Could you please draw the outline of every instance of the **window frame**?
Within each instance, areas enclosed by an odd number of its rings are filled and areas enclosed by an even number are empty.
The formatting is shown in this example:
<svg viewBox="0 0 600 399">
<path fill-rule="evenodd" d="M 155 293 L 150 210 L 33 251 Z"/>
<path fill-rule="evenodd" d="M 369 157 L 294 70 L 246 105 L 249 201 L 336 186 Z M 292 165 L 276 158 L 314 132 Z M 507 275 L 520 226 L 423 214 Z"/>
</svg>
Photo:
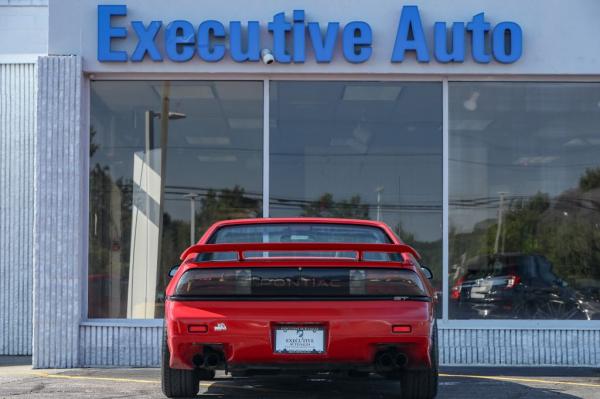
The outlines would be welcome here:
<svg viewBox="0 0 600 399">
<path fill-rule="evenodd" d="M 269 176 L 270 143 L 269 110 L 270 95 L 269 85 L 271 81 L 303 81 L 410 82 L 439 82 L 442 87 L 442 271 L 442 315 L 438 315 L 438 324 L 441 329 L 464 329 L 468 330 L 483 329 L 493 330 L 520 329 L 545 329 L 596 330 L 600 329 L 600 320 L 547 320 L 525 319 L 518 320 L 448 319 L 449 293 L 449 202 L 448 198 L 449 142 L 449 83 L 459 82 L 530 83 L 600 83 L 600 77 L 591 75 L 474 75 L 470 74 L 454 75 L 432 74 L 425 75 L 413 74 L 408 75 L 396 74 L 350 74 L 346 75 L 274 73 L 270 75 L 260 74 L 192 74 L 188 73 L 178 74 L 164 73 L 148 75 L 133 73 L 116 73 L 104 72 L 83 75 L 83 93 L 85 117 L 82 122 L 84 135 L 84 164 L 85 168 L 82 188 L 83 212 L 82 234 L 89 238 L 89 134 L 91 107 L 90 82 L 106 80 L 166 80 L 179 81 L 183 80 L 216 81 L 263 81 L 263 217 L 269 217 L 269 201 L 270 197 Z M 88 259 L 89 255 L 88 240 L 84 240 L 84 261 L 81 267 L 82 287 L 80 307 L 82 326 L 128 326 L 153 327 L 162 326 L 162 319 L 88 319 Z"/>
</svg>

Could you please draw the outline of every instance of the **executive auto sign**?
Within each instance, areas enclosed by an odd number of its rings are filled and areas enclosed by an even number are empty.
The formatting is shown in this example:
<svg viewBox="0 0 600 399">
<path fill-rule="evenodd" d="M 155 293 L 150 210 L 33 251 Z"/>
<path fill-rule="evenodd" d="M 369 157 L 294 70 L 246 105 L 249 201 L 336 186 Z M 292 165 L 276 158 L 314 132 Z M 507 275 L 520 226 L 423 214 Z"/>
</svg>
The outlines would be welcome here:
<svg viewBox="0 0 600 399">
<path fill-rule="evenodd" d="M 217 62 L 228 56 L 235 62 L 258 62 L 266 51 L 278 63 L 305 63 L 307 50 L 312 52 L 317 63 L 328 63 L 332 61 L 337 44 L 340 40 L 344 59 L 350 63 L 363 63 L 369 60 L 375 38 L 370 25 L 364 21 L 352 21 L 342 25 L 334 21 L 323 24 L 309 20 L 304 10 L 293 10 L 291 17 L 282 12 L 275 14 L 265 26 L 272 38 L 272 48 L 261 43 L 261 29 L 265 28 L 257 21 L 232 21 L 225 23 L 210 19 L 195 23 L 185 20 L 174 20 L 166 23 L 160 20 L 147 22 L 136 20 L 126 23 L 127 5 L 99 5 L 97 11 L 98 36 L 97 49 L 97 59 L 101 62 L 140 62 L 147 59 L 157 63 L 166 59 L 176 62 L 187 62 L 196 57 L 206 62 Z M 463 63 L 467 57 L 466 42 L 470 44 L 470 57 L 477 63 L 486 64 L 492 61 L 507 64 L 516 62 L 522 56 L 523 42 L 522 28 L 516 23 L 510 21 L 500 22 L 493 27 L 486 20 L 483 12 L 475 14 L 469 22 L 453 22 L 448 30 L 447 22 L 435 22 L 432 27 L 424 26 L 417 6 L 402 6 L 396 31 L 394 45 L 390 50 L 390 61 L 394 63 L 402 62 L 408 54 L 413 54 L 419 62 L 428 63 L 433 59 L 441 63 Z M 135 49 L 131 52 L 113 49 L 113 42 L 129 38 L 136 41 Z M 433 30 L 433 43 L 427 43 L 426 29 Z M 164 40 L 157 40 L 162 35 Z"/>
</svg>

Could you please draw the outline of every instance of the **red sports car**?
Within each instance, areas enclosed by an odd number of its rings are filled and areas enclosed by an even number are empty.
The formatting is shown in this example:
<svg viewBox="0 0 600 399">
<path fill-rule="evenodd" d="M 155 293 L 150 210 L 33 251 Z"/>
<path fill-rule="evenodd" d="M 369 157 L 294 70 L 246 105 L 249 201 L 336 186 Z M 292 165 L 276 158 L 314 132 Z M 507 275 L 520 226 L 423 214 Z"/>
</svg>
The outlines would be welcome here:
<svg viewBox="0 0 600 399">
<path fill-rule="evenodd" d="M 434 292 L 429 280 L 431 271 L 418 263 L 420 256 L 413 248 L 401 242 L 386 224 L 373 221 L 311 218 L 233 220 L 216 223 L 203 235 L 198 244 L 190 247 L 181 256 L 182 263 L 171 271 L 172 279 L 166 290 L 165 319 L 162 371 L 162 390 L 167 397 L 195 396 L 199 390 L 199 381 L 213 378 L 217 369 L 239 375 L 271 374 L 285 372 L 327 372 L 366 376 L 373 373 L 401 381 L 400 397 L 405 398 L 434 398 L 437 392 L 438 376 L 437 330 L 434 309 Z"/>
</svg>

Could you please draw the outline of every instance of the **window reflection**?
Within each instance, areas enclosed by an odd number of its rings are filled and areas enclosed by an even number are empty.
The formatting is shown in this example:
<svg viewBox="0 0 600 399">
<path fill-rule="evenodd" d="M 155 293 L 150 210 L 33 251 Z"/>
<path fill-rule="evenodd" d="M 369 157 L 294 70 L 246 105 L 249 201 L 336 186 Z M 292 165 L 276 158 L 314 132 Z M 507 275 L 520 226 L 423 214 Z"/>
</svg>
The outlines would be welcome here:
<svg viewBox="0 0 600 399">
<path fill-rule="evenodd" d="M 91 98 L 90 187 L 90 238 L 89 247 L 88 314 L 90 318 L 145 318 L 162 317 L 164 293 L 168 271 L 193 238 L 197 240 L 205 229 L 218 219 L 260 216 L 262 207 L 262 82 L 174 82 L 152 81 L 120 82 L 92 82 Z"/>
<path fill-rule="evenodd" d="M 415 246 L 424 257 L 424 263 L 432 267 L 435 278 L 434 283 L 441 291 L 442 123 L 442 102 L 441 84 L 418 82 L 364 82 L 280 81 L 270 83 L 270 216 L 306 216 L 352 218 L 382 220 L 388 224 L 408 243 Z"/>
<path fill-rule="evenodd" d="M 450 199 L 450 318 L 583 319 L 600 319 L 600 135 L 600 85 L 584 83 L 516 83 L 452 83 L 449 90 L 450 118 Z"/>
</svg>

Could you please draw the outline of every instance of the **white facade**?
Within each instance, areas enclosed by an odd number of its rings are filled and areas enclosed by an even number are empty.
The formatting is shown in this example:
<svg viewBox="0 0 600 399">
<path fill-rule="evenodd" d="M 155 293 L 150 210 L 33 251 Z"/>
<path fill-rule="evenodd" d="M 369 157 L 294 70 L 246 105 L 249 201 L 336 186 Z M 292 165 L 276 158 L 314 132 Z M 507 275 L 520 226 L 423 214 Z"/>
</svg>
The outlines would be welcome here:
<svg viewBox="0 0 600 399">
<path fill-rule="evenodd" d="M 48 36 L 48 10 L 46 1 L 0 1 L 0 188 L 0 275 L 4 276 L 0 280 L 1 302 L 6 305 L 0 311 L 0 353 L 14 355 L 31 354 L 32 342 L 32 297 L 33 290 L 32 271 L 33 217 L 34 187 L 33 183 L 34 167 L 33 161 L 36 130 L 37 56 L 47 54 Z"/>
<path fill-rule="evenodd" d="M 308 21 L 321 22 L 339 21 L 341 26 L 353 20 L 366 21 L 373 30 L 373 53 L 368 61 L 355 65 L 344 60 L 339 39 L 331 63 L 317 63 L 309 51 L 305 63 L 265 65 L 261 62 L 233 62 L 228 56 L 216 63 L 203 62 L 197 57 L 183 64 L 169 61 L 118 62 L 102 63 L 97 60 L 97 5 L 115 3 L 111 1 L 50 0 L 48 9 L 40 2 L 0 1 L 0 21 L 10 21 L 0 25 L 1 100 L 2 186 L 12 188 L 22 172 L 28 182 L 15 198 L 2 196 L 2 216 L 0 234 L 0 286 L 4 292 L 17 289 L 26 309 L 28 296 L 33 289 L 33 355 L 35 367 L 118 366 L 158 366 L 162 320 L 87 319 L 87 296 L 86 285 L 88 250 L 89 79 L 258 80 L 303 80 L 421 80 L 442 82 L 444 111 L 443 288 L 448 293 L 448 81 L 567 81 L 600 82 L 600 40 L 600 26 L 596 21 L 600 6 L 595 0 L 560 1 L 552 0 L 455 1 L 417 0 L 430 54 L 433 54 L 433 24 L 437 21 L 466 23 L 482 11 L 492 26 L 504 21 L 515 21 L 523 30 L 523 56 L 513 64 L 477 64 L 471 57 L 469 45 L 464 63 L 440 63 L 432 56 L 428 63 L 418 63 L 411 54 L 402 64 L 390 61 L 402 5 L 390 0 L 377 1 L 376 7 L 357 0 L 324 2 L 315 0 L 301 2 Z M 600 366 L 600 321 L 488 320 L 448 320 L 448 297 L 443 298 L 444 317 L 439 321 L 441 363 L 457 365 L 547 365 Z M 300 5 L 291 1 L 235 1 L 208 3 L 184 0 L 175 3 L 156 0 L 128 0 L 128 16 L 113 19 L 113 25 L 130 27 L 127 40 L 114 40 L 114 49 L 132 52 L 137 40 L 129 24 L 133 20 L 162 20 L 164 24 L 183 18 L 196 26 L 209 18 L 227 25 L 230 20 L 261 22 L 261 48 L 273 48 L 266 24 L 280 11 L 289 16 Z M 31 81 L 35 70 L 35 88 L 20 86 L 25 99 L 36 92 L 36 107 L 22 109 L 30 115 L 26 120 L 33 145 L 12 146 L 21 130 L 16 114 L 9 111 L 9 80 L 18 79 L 10 72 L 25 62 L 27 74 L 17 78 Z M 22 340 L 27 347 L 30 321 L 20 312 L 1 314 L 3 335 L 24 334 Z M 4 245 L 14 239 L 8 224 L 22 228 L 21 246 Z M 14 271 L 16 261 L 33 274 L 33 286 Z M 3 353 L 17 353 L 11 345 L 0 342 Z M 20 331 L 8 328 L 18 316 Z M 263 194 L 269 196 L 267 167 Z M 263 128 L 268 139 L 268 119 Z M 161 30 L 157 44 L 162 47 Z M 21 217 L 13 220 L 15 211 Z"/>
</svg>

